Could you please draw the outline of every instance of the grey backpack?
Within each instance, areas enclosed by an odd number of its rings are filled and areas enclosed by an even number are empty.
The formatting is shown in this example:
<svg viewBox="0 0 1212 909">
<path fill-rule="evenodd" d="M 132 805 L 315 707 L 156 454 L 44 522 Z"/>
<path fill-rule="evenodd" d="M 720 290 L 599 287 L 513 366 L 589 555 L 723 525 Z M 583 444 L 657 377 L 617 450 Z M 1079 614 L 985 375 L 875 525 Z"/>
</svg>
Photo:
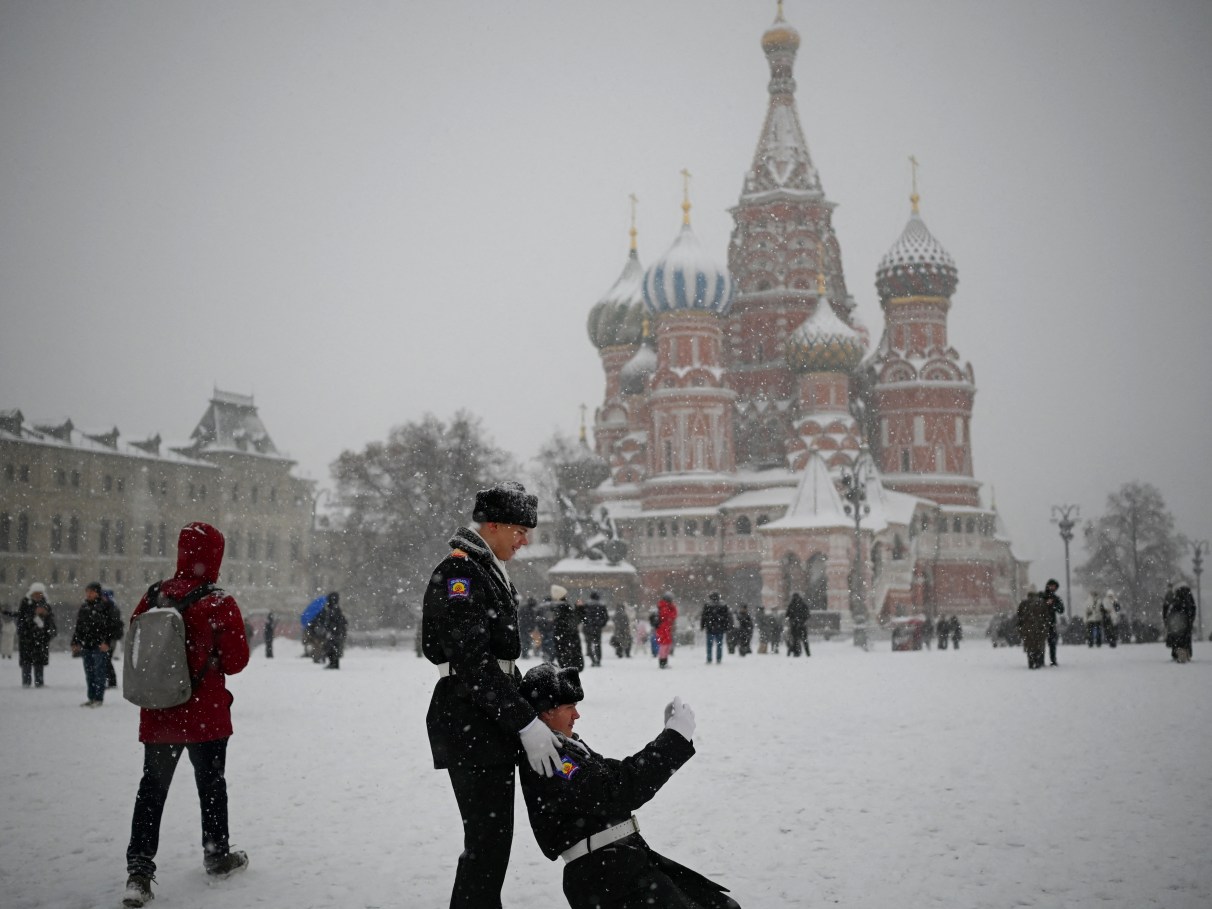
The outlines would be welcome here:
<svg viewBox="0 0 1212 909">
<path fill-rule="evenodd" d="M 134 618 L 125 637 L 123 675 L 123 698 L 143 708 L 162 709 L 180 705 L 189 700 L 201 677 L 193 678 L 188 667 L 185 624 L 181 612 L 191 604 L 216 590 L 213 585 L 204 584 L 179 601 L 160 594 L 160 586 L 157 582 L 149 590 L 146 598 L 151 607 Z"/>
</svg>

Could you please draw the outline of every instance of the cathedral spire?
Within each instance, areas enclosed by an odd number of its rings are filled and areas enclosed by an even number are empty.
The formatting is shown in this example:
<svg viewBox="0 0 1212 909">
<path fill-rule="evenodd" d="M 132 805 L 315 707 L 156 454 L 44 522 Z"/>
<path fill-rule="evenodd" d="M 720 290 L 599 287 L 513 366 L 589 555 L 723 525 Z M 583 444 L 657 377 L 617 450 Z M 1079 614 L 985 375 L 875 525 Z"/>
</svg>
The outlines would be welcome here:
<svg viewBox="0 0 1212 909">
<path fill-rule="evenodd" d="M 684 188 L 684 197 L 682 205 L 683 215 L 683 225 L 689 226 L 691 222 L 690 217 L 690 213 L 692 206 L 690 201 L 689 190 L 691 173 L 685 168 L 680 172 L 683 178 Z"/>
<path fill-rule="evenodd" d="M 630 239 L 630 251 L 634 253 L 637 252 L 637 228 L 636 211 L 638 203 L 638 199 L 634 192 L 629 195 L 631 215 L 631 221 L 629 233 Z"/>
<path fill-rule="evenodd" d="M 910 199 L 912 207 L 912 214 L 920 214 L 919 206 L 920 198 L 918 193 L 917 182 L 917 172 L 919 163 L 915 156 L 911 154 L 909 160 L 911 165 L 912 181 L 912 193 Z"/>
</svg>

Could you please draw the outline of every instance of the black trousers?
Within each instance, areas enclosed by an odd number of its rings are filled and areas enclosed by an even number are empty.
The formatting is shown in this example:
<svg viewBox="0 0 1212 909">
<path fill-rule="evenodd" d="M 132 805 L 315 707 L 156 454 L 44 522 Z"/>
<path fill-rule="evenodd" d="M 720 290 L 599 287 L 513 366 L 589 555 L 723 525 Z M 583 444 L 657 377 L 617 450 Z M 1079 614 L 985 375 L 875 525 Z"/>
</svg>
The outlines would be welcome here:
<svg viewBox="0 0 1212 909">
<path fill-rule="evenodd" d="M 201 743 L 179 744 L 144 744 L 143 774 L 136 799 L 132 821 L 131 836 L 127 851 L 127 874 L 154 875 L 161 820 L 169 788 L 181 753 L 187 749 L 192 764 L 201 808 L 202 842 L 205 860 L 228 854 L 228 801 L 224 771 L 228 738 Z"/>
<path fill-rule="evenodd" d="M 460 856 L 449 909 L 501 909 L 501 893 L 511 852 L 514 816 L 515 770 L 513 763 L 488 766 L 468 766 L 450 767 L 448 771 L 463 823 L 464 847 Z"/>
<path fill-rule="evenodd" d="M 587 655 L 590 659 L 592 665 L 596 666 L 601 664 L 602 659 L 601 630 L 593 631 L 586 629 L 584 633 L 585 642 L 586 642 Z"/>
<path fill-rule="evenodd" d="M 1049 655 L 1049 659 L 1052 664 L 1057 664 L 1056 652 L 1058 641 L 1058 633 L 1055 627 L 1051 627 L 1049 631 L 1047 639 L 1047 643 Z"/>
</svg>

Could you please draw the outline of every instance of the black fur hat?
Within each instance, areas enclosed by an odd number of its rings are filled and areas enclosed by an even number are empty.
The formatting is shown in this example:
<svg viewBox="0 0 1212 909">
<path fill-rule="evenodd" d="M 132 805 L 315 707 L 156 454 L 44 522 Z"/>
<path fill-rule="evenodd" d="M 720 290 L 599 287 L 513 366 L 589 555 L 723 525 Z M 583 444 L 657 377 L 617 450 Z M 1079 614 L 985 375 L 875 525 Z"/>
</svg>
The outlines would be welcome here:
<svg viewBox="0 0 1212 909">
<path fill-rule="evenodd" d="M 539 714 L 560 705 L 580 702 L 584 697 L 578 670 L 570 667 L 560 668 L 551 663 L 541 663 L 527 671 L 520 684 L 519 691 Z"/>
<path fill-rule="evenodd" d="M 528 494 L 521 483 L 513 481 L 499 483 L 488 489 L 477 492 L 472 519 L 479 523 L 497 523 L 518 525 L 529 528 L 537 527 L 538 520 L 537 506 L 538 502 L 537 496 Z"/>
</svg>

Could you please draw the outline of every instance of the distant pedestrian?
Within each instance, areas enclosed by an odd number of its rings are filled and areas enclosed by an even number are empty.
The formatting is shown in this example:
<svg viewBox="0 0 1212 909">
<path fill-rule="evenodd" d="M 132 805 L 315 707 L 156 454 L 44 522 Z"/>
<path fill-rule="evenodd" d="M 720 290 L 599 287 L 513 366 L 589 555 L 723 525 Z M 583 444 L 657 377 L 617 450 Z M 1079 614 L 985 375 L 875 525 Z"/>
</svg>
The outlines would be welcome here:
<svg viewBox="0 0 1212 909">
<path fill-rule="evenodd" d="M 922 625 L 922 639 L 927 650 L 931 649 L 932 639 L 935 633 L 935 623 L 929 614 L 927 614 Z"/>
<path fill-rule="evenodd" d="M 1197 611 L 1196 604 L 1189 586 L 1184 584 L 1176 589 L 1163 617 L 1166 630 L 1166 643 L 1171 649 L 1172 660 L 1181 663 L 1189 662 L 1192 657 L 1193 632 Z"/>
<path fill-rule="evenodd" d="M 950 621 L 945 615 L 938 618 L 936 629 L 937 633 L 938 647 L 941 651 L 947 649 L 950 636 Z"/>
<path fill-rule="evenodd" d="M 618 658 L 630 658 L 633 644 L 633 635 L 630 618 L 625 605 L 620 604 L 616 607 L 613 617 L 614 630 L 610 641 Z"/>
<path fill-rule="evenodd" d="M 115 608 L 104 600 L 100 583 L 92 582 L 86 586 L 85 599 L 79 608 L 71 643 L 72 655 L 82 657 L 88 699 L 80 706 L 94 708 L 102 706 L 107 685 L 107 666 L 109 666 L 111 642 L 122 636 L 122 632 Z"/>
<path fill-rule="evenodd" d="M 1101 606 L 1101 597 L 1099 593 L 1091 590 L 1085 611 L 1085 618 L 1087 634 L 1087 643 L 1088 647 L 1102 646 L 1103 638 L 1103 624 Z"/>
<path fill-rule="evenodd" d="M 227 787 L 225 775 L 227 744 L 232 733 L 231 710 L 233 695 L 226 688 L 225 677 L 239 672 L 248 664 L 249 650 L 237 601 L 216 586 L 225 547 L 223 535 L 209 524 L 194 522 L 183 528 L 179 536 L 176 574 L 148 590 L 177 601 L 192 601 L 183 611 L 187 660 L 194 683 L 192 696 L 182 704 L 164 709 L 140 708 L 139 740 L 143 745 L 143 772 L 134 806 L 130 839 L 126 854 L 128 878 L 122 905 L 139 908 L 154 898 L 150 887 L 154 878 L 162 814 L 174 772 L 182 752 L 188 752 L 200 801 L 204 868 L 211 879 L 223 879 L 248 866 L 248 854 L 230 849 Z M 145 595 L 133 612 L 132 621 L 153 605 Z"/>
<path fill-rule="evenodd" d="M 657 641 L 657 653 L 660 669 L 667 668 L 669 658 L 672 652 L 674 643 L 675 627 L 678 611 L 673 599 L 672 591 L 665 591 L 658 602 L 657 619 L 654 635 Z"/>
<path fill-rule="evenodd" d="M 340 606 L 339 592 L 329 592 L 324 606 L 316 618 L 315 623 L 321 643 L 323 657 L 327 659 L 326 669 L 339 670 L 341 657 L 345 647 L 348 626 L 346 618 Z"/>
<path fill-rule="evenodd" d="M 960 642 L 962 641 L 964 633 L 962 624 L 956 615 L 952 615 L 950 621 L 950 632 L 952 645 L 955 650 L 960 649 Z"/>
<path fill-rule="evenodd" d="M 1113 591 L 1109 590 L 1103 596 L 1100 601 L 1100 611 L 1102 618 L 1104 636 L 1110 648 L 1116 648 L 1119 641 L 1120 619 L 1120 605 Z"/>
<path fill-rule="evenodd" d="M 1017 612 L 1017 621 L 1024 648 L 1027 654 L 1029 669 L 1043 668 L 1044 662 L 1044 655 L 1047 642 L 1049 608 L 1040 593 L 1033 590 L 1028 593 L 1027 598 L 1020 602 Z"/>
<path fill-rule="evenodd" d="M 552 585 L 550 592 L 550 602 L 554 617 L 553 622 L 553 633 L 556 656 L 560 666 L 576 668 L 580 672 L 584 667 L 584 659 L 578 627 L 578 618 L 575 606 L 567 601 L 567 589 L 560 585 Z"/>
<path fill-rule="evenodd" d="M 715 651 L 715 659 L 717 664 L 722 661 L 722 647 L 724 638 L 730 627 L 731 623 L 728 607 L 722 600 L 718 592 L 713 591 L 709 595 L 708 602 L 703 605 L 700 616 L 700 628 L 705 632 L 706 642 L 706 663 L 711 664 L 713 647 Z"/>
<path fill-rule="evenodd" d="M 741 603 L 738 608 L 735 627 L 738 654 L 742 657 L 751 654 L 751 645 L 754 628 L 754 621 L 747 604 Z"/>
<path fill-rule="evenodd" d="M 770 640 L 769 618 L 764 607 L 758 606 L 754 621 L 758 634 L 759 644 L 757 653 L 764 654 L 768 652 Z"/>
<path fill-rule="evenodd" d="M 609 623 L 609 614 L 606 606 L 602 601 L 600 593 L 595 590 L 590 593 L 584 612 L 583 631 L 587 653 L 591 666 L 601 666 L 602 658 L 602 646 L 601 639 L 604 627 Z"/>
<path fill-rule="evenodd" d="M 266 618 L 263 631 L 266 659 L 273 658 L 273 647 L 276 628 L 276 620 L 273 612 L 269 612 Z"/>
<path fill-rule="evenodd" d="M 22 686 L 28 689 L 31 685 L 31 674 L 34 687 L 41 688 L 44 684 L 44 669 L 49 661 L 49 641 L 57 635 L 57 627 L 52 608 L 45 598 L 46 586 L 39 581 L 30 585 L 26 596 L 19 605 L 16 631 L 22 680 Z"/>
<path fill-rule="evenodd" d="M 0 607 L 0 659 L 12 659 L 16 640 L 16 626 L 17 612 L 6 605 Z"/>
<path fill-rule="evenodd" d="M 791 597 L 786 612 L 788 636 L 787 656 L 799 657 L 802 649 L 805 656 L 811 656 L 808 640 L 809 607 L 807 602 L 799 592 L 794 592 Z"/>
<path fill-rule="evenodd" d="M 778 610 L 772 609 L 769 614 L 768 621 L 770 644 L 772 653 L 777 655 L 782 641 L 784 630 L 784 621 L 783 614 Z"/>
<path fill-rule="evenodd" d="M 1042 598 L 1048 609 L 1049 624 L 1047 641 L 1050 665 L 1057 666 L 1057 647 L 1058 641 L 1057 618 L 1064 613 L 1064 600 L 1058 596 L 1059 582 L 1054 579 L 1050 579 L 1046 582 Z"/>
</svg>

